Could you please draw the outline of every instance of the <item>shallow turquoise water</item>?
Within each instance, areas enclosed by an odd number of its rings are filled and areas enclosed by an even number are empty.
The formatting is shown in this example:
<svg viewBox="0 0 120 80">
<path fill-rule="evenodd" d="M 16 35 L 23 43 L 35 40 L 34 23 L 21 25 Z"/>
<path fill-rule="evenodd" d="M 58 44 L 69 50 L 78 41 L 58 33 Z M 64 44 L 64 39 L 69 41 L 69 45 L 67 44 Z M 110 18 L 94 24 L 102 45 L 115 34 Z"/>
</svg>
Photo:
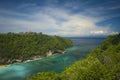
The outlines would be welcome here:
<svg viewBox="0 0 120 80">
<path fill-rule="evenodd" d="M 70 65 L 76 61 L 80 59 L 84 59 L 90 52 L 92 50 L 104 40 L 105 39 L 98 39 L 98 38 L 96 39 L 92 38 L 82 39 L 76 38 L 78 39 L 70 39 L 73 41 L 74 45 L 74 46 L 67 49 L 66 48 L 66 53 L 64 54 L 57 54 L 53 56 L 37 60 L 25 63 L 14 64 L 5 68 L 1 69 L 0 70 L 0 80 L 26 80 L 26 79 L 28 76 L 41 71 L 54 71 L 59 73 L 65 69 L 65 67 L 69 66 Z"/>
</svg>

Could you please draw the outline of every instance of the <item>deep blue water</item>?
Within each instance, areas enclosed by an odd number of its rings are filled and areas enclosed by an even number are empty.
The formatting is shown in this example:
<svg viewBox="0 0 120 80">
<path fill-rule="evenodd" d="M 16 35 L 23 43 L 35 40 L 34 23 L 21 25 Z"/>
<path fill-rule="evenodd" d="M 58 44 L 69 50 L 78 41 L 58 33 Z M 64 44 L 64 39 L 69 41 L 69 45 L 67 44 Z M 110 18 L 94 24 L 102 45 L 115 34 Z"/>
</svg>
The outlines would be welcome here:
<svg viewBox="0 0 120 80">
<path fill-rule="evenodd" d="M 76 61 L 82 59 L 83 59 L 96 47 L 105 39 L 99 38 L 83 38 L 85 39 L 77 38 L 73 38 L 71 39 L 73 42 L 74 46 L 67 49 L 66 48 L 66 53 L 64 54 L 57 54 L 50 57 L 45 58 L 29 62 L 25 63 L 14 64 L 5 68 L 1 69 L 0 70 L 0 80 L 26 80 L 27 77 L 35 73 L 45 71 L 54 71 L 59 73 L 63 71 L 66 67 L 72 64 Z"/>
</svg>

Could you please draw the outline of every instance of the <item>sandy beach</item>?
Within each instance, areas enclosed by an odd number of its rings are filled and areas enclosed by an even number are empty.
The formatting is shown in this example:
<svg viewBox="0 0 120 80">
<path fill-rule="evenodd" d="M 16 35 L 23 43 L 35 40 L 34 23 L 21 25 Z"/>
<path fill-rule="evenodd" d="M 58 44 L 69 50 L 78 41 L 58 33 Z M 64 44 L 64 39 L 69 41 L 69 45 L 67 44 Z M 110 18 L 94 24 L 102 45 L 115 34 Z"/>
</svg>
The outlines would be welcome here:
<svg viewBox="0 0 120 80">
<path fill-rule="evenodd" d="M 7 67 L 9 65 L 0 65 L 0 69 Z"/>
</svg>

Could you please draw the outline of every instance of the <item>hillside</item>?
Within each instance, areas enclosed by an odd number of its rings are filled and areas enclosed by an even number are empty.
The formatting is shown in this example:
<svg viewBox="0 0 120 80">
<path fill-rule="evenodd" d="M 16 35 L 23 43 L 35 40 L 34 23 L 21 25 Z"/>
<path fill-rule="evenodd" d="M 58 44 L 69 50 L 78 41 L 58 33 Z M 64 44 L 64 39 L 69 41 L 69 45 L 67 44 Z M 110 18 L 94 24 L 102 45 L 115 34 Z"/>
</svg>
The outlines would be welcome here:
<svg viewBox="0 0 120 80">
<path fill-rule="evenodd" d="M 54 72 L 41 72 L 37 74 L 33 75 L 27 79 L 30 80 L 120 80 L 120 34 L 116 35 L 110 36 L 104 41 L 103 42 L 103 43 L 90 53 L 86 59 L 82 60 L 80 60 L 76 62 L 72 65 L 66 68 L 67 69 L 62 72 L 63 73 L 58 74 Z"/>
<path fill-rule="evenodd" d="M 16 62 L 21 62 L 32 58 L 39 57 L 46 57 L 48 53 L 52 53 L 52 54 L 61 52 L 62 54 L 62 50 L 63 51 L 68 47 L 72 46 L 72 44 L 71 40 L 57 36 L 49 36 L 45 34 L 39 33 L 28 32 L 26 33 L 13 33 L 9 32 L 11 33 L 1 34 L 0 35 L 0 64 L 8 64 Z"/>
</svg>

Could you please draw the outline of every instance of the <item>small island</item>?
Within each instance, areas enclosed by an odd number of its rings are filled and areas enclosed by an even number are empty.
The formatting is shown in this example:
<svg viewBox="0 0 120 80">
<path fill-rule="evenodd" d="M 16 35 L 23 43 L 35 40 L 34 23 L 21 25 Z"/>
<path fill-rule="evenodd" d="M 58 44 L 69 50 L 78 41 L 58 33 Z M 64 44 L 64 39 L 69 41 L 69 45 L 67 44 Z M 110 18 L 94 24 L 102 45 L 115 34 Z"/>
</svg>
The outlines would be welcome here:
<svg viewBox="0 0 120 80">
<path fill-rule="evenodd" d="M 32 32 L 27 32 L 23 33 L 23 32 L 18 33 L 14 33 L 10 32 L 5 34 L 0 34 L 0 65 L 2 65 L 0 66 L 7 65 L 15 63 L 26 62 L 40 58 L 51 56 L 54 54 L 59 53 L 59 54 L 63 54 L 65 53 L 65 49 L 71 46 L 72 46 L 72 41 L 69 39 L 57 36 L 52 36 L 44 34 L 41 33 L 43 32 L 38 33 Z"/>
</svg>

